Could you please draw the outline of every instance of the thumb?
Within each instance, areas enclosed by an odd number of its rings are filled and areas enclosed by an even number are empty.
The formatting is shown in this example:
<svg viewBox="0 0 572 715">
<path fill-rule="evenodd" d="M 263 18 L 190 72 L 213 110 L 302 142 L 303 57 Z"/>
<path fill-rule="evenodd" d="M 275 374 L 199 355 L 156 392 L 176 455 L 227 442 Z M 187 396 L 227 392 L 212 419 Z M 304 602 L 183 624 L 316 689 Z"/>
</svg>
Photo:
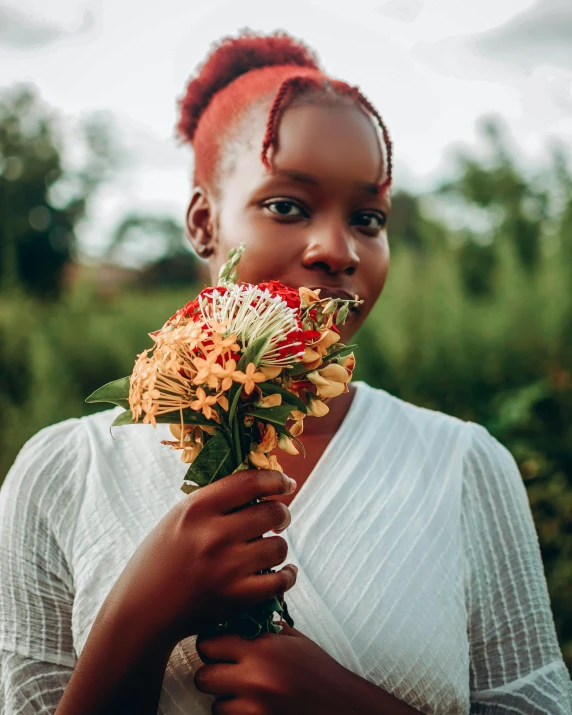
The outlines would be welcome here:
<svg viewBox="0 0 572 715">
<path fill-rule="evenodd" d="M 299 637 L 303 635 L 300 631 L 292 627 L 283 619 L 282 624 L 276 623 L 282 626 L 282 629 L 279 635 L 285 635 L 295 637 Z"/>
</svg>

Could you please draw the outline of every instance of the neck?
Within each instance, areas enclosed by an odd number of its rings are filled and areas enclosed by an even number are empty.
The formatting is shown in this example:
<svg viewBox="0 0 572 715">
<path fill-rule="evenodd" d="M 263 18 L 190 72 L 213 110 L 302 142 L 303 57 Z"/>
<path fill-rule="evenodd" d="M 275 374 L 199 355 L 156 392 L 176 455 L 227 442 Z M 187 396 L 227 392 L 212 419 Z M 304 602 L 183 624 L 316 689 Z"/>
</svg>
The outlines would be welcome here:
<svg viewBox="0 0 572 715">
<path fill-rule="evenodd" d="M 301 438 L 303 442 L 304 436 L 311 437 L 318 437 L 335 433 L 347 413 L 355 395 L 356 389 L 355 385 L 351 383 L 348 386 L 350 392 L 344 393 L 336 397 L 328 399 L 323 401 L 329 406 L 329 412 L 323 417 L 316 418 L 310 415 L 306 416 L 304 420 L 304 430 Z"/>
</svg>

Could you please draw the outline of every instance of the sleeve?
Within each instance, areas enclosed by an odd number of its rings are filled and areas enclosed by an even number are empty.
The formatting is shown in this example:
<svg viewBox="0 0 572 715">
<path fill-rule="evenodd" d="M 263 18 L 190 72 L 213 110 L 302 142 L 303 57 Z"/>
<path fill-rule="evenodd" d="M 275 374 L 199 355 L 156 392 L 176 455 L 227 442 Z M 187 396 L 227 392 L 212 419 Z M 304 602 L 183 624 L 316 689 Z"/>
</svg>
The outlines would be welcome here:
<svg viewBox="0 0 572 715">
<path fill-rule="evenodd" d="M 471 432 L 470 443 L 464 462 L 462 529 L 466 560 L 465 589 L 467 607 L 470 667 L 470 713 L 481 715 L 572 715 L 572 685 L 557 639 L 537 536 L 526 491 L 516 463 L 511 453 L 482 426 L 474 423 L 466 423 Z"/>
<path fill-rule="evenodd" d="M 74 579 L 70 565 L 77 514 L 83 493 L 87 463 L 84 429 L 79 419 L 71 419 L 41 430 L 24 445 L 0 489 L 0 714 L 5 715 L 36 715 L 40 713 L 54 713 L 70 678 L 77 659 L 73 644 L 71 623 L 74 592 Z"/>
</svg>

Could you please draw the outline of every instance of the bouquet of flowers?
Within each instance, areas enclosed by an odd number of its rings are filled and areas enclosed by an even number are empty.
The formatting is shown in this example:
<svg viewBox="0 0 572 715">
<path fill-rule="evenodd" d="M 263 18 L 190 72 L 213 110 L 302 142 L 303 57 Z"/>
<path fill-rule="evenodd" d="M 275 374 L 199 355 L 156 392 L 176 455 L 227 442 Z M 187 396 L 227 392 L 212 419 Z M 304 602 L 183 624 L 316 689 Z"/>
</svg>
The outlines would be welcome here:
<svg viewBox="0 0 572 715">
<path fill-rule="evenodd" d="M 166 321 L 162 328 L 149 334 L 155 344 L 138 355 L 131 375 L 109 383 L 92 393 L 85 402 L 110 402 L 125 408 L 111 426 L 167 423 L 174 439 L 161 442 L 181 452 L 181 460 L 189 465 L 181 490 L 188 494 L 220 478 L 244 469 L 261 468 L 283 471 L 273 451 L 277 448 L 297 455 L 305 416 L 321 417 L 330 410 L 323 400 L 347 392 L 355 362 L 351 346 L 340 345 L 338 325 L 344 322 L 351 307 L 362 301 L 320 297 L 320 290 L 296 289 L 274 281 L 257 284 L 237 284 L 237 266 L 245 245 L 231 250 L 219 274 L 219 285 L 205 289 Z M 275 611 L 293 627 L 284 599 L 274 599 L 255 606 L 216 627 L 216 632 L 234 632 L 251 639 L 263 632 L 280 633 L 281 626 L 272 622 Z"/>
</svg>

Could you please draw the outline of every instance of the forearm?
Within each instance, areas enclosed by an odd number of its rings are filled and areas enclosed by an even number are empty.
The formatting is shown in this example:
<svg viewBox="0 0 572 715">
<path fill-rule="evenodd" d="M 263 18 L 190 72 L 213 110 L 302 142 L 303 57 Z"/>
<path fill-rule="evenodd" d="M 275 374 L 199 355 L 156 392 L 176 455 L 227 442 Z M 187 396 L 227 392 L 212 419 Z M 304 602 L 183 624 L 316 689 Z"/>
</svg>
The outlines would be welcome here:
<svg viewBox="0 0 572 715">
<path fill-rule="evenodd" d="M 420 711 L 416 710 L 386 691 L 358 675 L 348 670 L 348 682 L 347 691 L 350 699 L 347 706 L 342 710 L 349 715 L 419 715 Z"/>
<path fill-rule="evenodd" d="M 135 712 L 139 715 L 156 715 L 165 671 L 174 643 L 150 638 L 145 623 L 112 612 L 103 605 L 95 620 L 85 645 L 75 667 L 67 687 L 56 711 L 56 715 L 123 715 L 127 712 Z"/>
</svg>

